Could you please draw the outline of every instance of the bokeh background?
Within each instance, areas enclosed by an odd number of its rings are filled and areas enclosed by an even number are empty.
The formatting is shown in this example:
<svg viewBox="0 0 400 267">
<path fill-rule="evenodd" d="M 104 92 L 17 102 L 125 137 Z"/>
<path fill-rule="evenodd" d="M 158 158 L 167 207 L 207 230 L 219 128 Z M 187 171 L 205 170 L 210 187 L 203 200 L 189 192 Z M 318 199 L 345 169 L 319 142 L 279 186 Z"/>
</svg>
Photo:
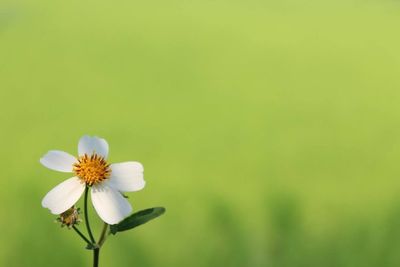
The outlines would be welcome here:
<svg viewBox="0 0 400 267">
<path fill-rule="evenodd" d="M 78 139 L 85 134 L 97 135 L 107 139 L 110 145 L 110 162 L 136 160 L 144 163 L 147 186 L 143 191 L 128 194 L 135 210 L 156 206 L 166 206 L 167 214 L 131 232 L 125 232 L 109 239 L 101 251 L 101 266 L 175 267 L 244 266 L 314 266 L 335 267 L 400 266 L 400 250 L 400 2 L 395 0 L 279 1 L 235 0 L 175 1 L 93 1 L 48 1 L 0 0 L 0 145 L 1 175 L 0 266 L 90 266 L 92 256 L 77 235 L 53 222 L 55 217 L 40 205 L 42 197 L 53 187 L 70 176 L 48 170 L 39 164 L 39 158 L 51 148 L 76 153 Z M 100 226 L 97 222 L 95 232 L 99 234 Z"/>
</svg>

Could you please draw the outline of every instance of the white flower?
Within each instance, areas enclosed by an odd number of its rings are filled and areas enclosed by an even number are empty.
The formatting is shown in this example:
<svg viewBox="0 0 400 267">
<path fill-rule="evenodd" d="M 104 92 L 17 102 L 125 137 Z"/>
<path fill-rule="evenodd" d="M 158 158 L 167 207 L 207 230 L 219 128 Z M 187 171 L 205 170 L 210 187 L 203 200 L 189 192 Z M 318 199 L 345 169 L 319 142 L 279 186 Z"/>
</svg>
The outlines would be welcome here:
<svg viewBox="0 0 400 267">
<path fill-rule="evenodd" d="M 116 224 L 122 220 L 131 213 L 132 209 L 131 205 L 123 196 L 121 192 L 128 192 L 137 191 L 143 189 L 145 185 L 143 177 L 143 165 L 137 162 L 127 162 L 111 164 L 106 163 L 109 148 L 106 140 L 96 137 L 84 136 L 79 140 L 78 149 L 78 153 L 79 157 L 77 158 L 65 152 L 54 150 L 50 151 L 40 159 L 41 164 L 50 169 L 62 172 L 69 172 L 74 173 L 73 177 L 68 179 L 55 187 L 42 199 L 42 206 L 49 209 L 54 214 L 61 214 L 73 206 L 79 199 L 85 190 L 86 186 L 89 186 L 91 190 L 91 197 L 94 208 L 102 220 L 109 224 Z"/>
</svg>

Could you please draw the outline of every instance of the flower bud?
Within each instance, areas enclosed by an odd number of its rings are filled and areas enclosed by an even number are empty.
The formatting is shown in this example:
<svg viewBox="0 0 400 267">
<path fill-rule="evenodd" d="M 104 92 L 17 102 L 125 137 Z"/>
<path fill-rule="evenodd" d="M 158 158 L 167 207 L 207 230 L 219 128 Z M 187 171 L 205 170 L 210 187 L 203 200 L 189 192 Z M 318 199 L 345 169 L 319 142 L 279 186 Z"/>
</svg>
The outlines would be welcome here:
<svg viewBox="0 0 400 267">
<path fill-rule="evenodd" d="M 82 221 L 79 219 L 80 209 L 75 207 L 76 206 L 72 206 L 71 208 L 60 214 L 58 218 L 57 217 L 57 222 L 59 222 L 61 223 L 61 227 L 67 226 L 69 228 L 73 227 L 75 225 Z"/>
</svg>

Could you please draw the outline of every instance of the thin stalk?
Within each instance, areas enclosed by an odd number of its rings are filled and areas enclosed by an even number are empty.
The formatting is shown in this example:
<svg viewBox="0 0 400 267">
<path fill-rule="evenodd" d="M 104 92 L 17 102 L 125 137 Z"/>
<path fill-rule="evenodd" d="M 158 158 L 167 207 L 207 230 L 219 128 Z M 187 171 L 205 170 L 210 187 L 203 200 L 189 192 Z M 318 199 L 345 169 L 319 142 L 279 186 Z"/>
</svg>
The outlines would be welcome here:
<svg viewBox="0 0 400 267">
<path fill-rule="evenodd" d="M 107 222 L 106 224 L 105 222 L 98 242 L 99 247 L 101 247 L 105 241 L 107 236 L 106 234 L 108 226 Z"/>
<path fill-rule="evenodd" d="M 93 267 L 98 267 L 99 261 L 99 259 L 100 249 L 96 243 L 93 235 L 91 229 L 88 216 L 88 210 L 87 203 L 89 187 L 87 185 L 85 189 L 84 204 L 84 208 L 85 222 L 89 236 L 91 241 L 90 243 L 95 247 L 93 250 Z"/>
<path fill-rule="evenodd" d="M 72 226 L 72 227 L 79 236 L 89 245 L 91 244 L 91 241 L 87 239 L 83 233 L 78 230 L 79 229 L 74 226 Z"/>
<path fill-rule="evenodd" d="M 98 267 L 99 261 L 100 248 L 95 248 L 93 251 L 93 267 Z"/>
<path fill-rule="evenodd" d="M 93 267 L 98 267 L 99 261 L 100 249 L 102 245 L 105 241 L 107 228 L 108 228 L 108 224 L 106 223 L 105 222 L 99 239 L 97 246 L 93 251 Z"/>
<path fill-rule="evenodd" d="M 89 222 L 88 214 L 87 201 L 89 188 L 87 185 L 85 189 L 84 204 L 84 208 L 85 222 L 87 230 L 88 233 L 92 244 L 95 244 L 95 240 L 92 233 Z"/>
</svg>

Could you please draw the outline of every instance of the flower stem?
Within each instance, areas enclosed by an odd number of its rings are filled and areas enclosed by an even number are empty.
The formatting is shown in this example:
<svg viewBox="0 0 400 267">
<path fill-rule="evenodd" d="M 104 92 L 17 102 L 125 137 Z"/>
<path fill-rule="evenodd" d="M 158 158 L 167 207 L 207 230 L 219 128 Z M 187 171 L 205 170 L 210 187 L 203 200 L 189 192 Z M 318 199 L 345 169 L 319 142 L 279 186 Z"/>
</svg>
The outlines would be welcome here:
<svg viewBox="0 0 400 267">
<path fill-rule="evenodd" d="M 86 238 L 83 233 L 78 230 L 79 229 L 74 226 L 72 226 L 72 227 L 79 236 L 89 245 L 91 244 L 91 241 Z"/>
<path fill-rule="evenodd" d="M 88 214 L 87 201 L 89 188 L 87 185 L 85 189 L 84 204 L 84 208 L 85 222 L 87 230 L 88 233 L 92 244 L 95 244 L 95 240 L 92 233 L 89 222 Z"/>
<path fill-rule="evenodd" d="M 106 224 L 105 222 L 98 242 L 99 247 L 101 247 L 105 241 L 107 236 L 106 234 L 108 226 L 107 222 Z"/>
<path fill-rule="evenodd" d="M 87 204 L 88 194 L 89 188 L 87 185 L 85 189 L 84 204 L 84 208 L 85 222 L 87 229 L 91 242 L 88 243 L 92 244 L 95 248 L 93 250 L 93 267 L 98 267 L 99 262 L 99 258 L 100 248 L 96 243 L 90 227 Z"/>
<path fill-rule="evenodd" d="M 99 262 L 99 258 L 100 248 L 95 248 L 93 251 L 93 267 L 98 267 Z"/>
</svg>

